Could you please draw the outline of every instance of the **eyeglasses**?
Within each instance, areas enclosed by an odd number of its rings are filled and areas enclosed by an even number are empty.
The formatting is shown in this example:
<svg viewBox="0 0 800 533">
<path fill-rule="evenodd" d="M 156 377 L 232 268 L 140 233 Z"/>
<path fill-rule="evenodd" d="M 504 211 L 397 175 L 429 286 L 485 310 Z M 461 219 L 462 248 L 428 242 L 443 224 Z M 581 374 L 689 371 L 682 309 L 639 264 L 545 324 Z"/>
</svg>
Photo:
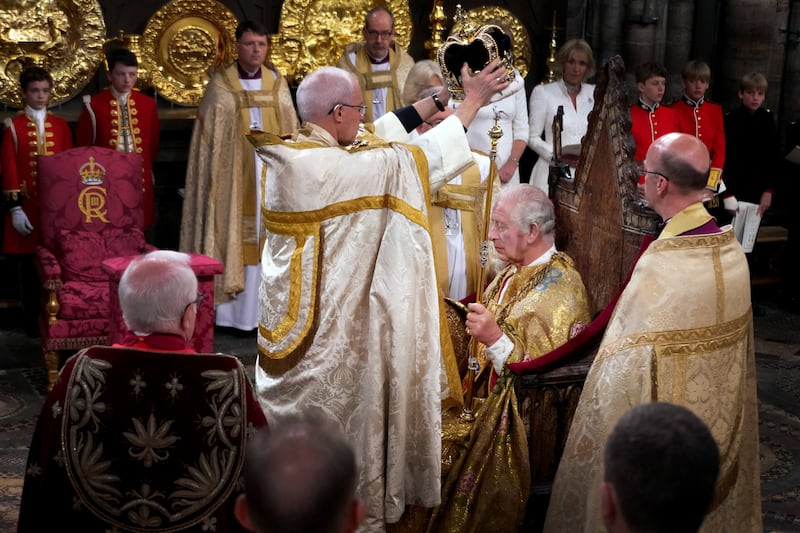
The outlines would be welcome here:
<svg viewBox="0 0 800 533">
<path fill-rule="evenodd" d="M 206 296 L 204 293 L 198 293 L 196 299 L 188 303 L 185 307 L 183 313 L 185 314 L 189 307 L 193 304 L 197 304 L 197 306 L 199 306 Z"/>
<path fill-rule="evenodd" d="M 365 116 L 367 108 L 365 104 L 356 105 L 341 103 L 337 103 L 329 110 L 328 115 L 332 114 L 336 109 L 339 106 L 347 107 L 357 109 L 359 110 L 359 113 L 362 117 Z"/>
<path fill-rule="evenodd" d="M 659 176 L 663 178 L 668 181 L 670 181 L 670 178 L 666 175 L 662 173 L 655 171 L 646 170 L 644 167 L 640 166 L 638 167 L 637 168 L 637 172 L 641 175 L 647 174 L 651 174 Z"/>
<path fill-rule="evenodd" d="M 388 31 L 383 31 L 371 30 L 367 29 L 366 32 L 368 36 L 374 39 L 380 37 L 384 39 L 390 39 L 394 33 L 394 30 Z"/>
</svg>

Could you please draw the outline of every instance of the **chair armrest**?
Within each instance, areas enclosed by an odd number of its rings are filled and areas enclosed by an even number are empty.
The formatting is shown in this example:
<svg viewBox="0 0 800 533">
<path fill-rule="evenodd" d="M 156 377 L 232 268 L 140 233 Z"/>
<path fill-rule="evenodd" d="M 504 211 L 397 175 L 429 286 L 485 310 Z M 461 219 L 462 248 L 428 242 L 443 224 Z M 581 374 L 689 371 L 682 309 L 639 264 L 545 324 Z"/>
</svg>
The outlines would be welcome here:
<svg viewBox="0 0 800 533">
<path fill-rule="evenodd" d="M 61 288 L 62 284 L 62 274 L 60 266 L 53 253 L 48 249 L 38 245 L 35 252 L 35 266 L 43 287 L 49 290 L 57 290 Z"/>
</svg>

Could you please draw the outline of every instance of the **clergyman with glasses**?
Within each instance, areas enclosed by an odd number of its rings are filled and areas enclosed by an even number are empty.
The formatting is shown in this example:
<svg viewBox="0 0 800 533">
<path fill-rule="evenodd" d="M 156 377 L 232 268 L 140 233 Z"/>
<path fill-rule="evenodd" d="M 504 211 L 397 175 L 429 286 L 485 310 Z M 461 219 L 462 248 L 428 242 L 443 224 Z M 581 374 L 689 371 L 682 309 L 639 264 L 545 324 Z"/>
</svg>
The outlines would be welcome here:
<svg viewBox="0 0 800 533">
<path fill-rule="evenodd" d="M 365 116 L 366 122 L 373 122 L 388 112 L 402 107 L 401 96 L 409 72 L 415 63 L 413 59 L 395 40 L 395 22 L 393 14 L 386 7 L 375 7 L 366 14 L 362 33 L 365 41 L 349 44 L 337 63 L 337 67 L 348 70 L 357 76 L 367 108 Z"/>
<path fill-rule="evenodd" d="M 304 126 L 291 142 L 268 134 L 254 139 L 267 169 L 263 192 L 266 239 L 262 261 L 256 388 L 268 418 L 294 411 L 323 417 L 338 423 L 353 446 L 361 468 L 356 492 L 366 505 L 365 531 L 383 531 L 386 523 L 397 522 L 409 503 L 430 507 L 440 502 L 441 401 L 461 401 L 461 386 L 451 346 L 447 379 L 443 380 L 449 338 L 436 279 L 428 216 L 429 195 L 474 162 L 464 131 L 492 95 L 508 87 L 506 70 L 495 60 L 474 76 L 463 66 L 465 101 L 455 112 L 425 134 L 413 137 L 411 131 L 446 109 L 450 94 L 446 88 L 411 105 L 386 114 L 373 124 L 376 132 L 360 131 L 366 105 L 356 75 L 335 67 L 324 67 L 306 76 L 297 89 L 297 105 Z"/>
<path fill-rule="evenodd" d="M 266 60 L 268 53 L 268 38 L 266 26 L 246 19 L 236 29 L 237 60 L 214 74 L 199 105 L 188 157 L 180 237 L 180 251 L 207 255 L 224 262 L 225 272 L 215 278 L 216 325 L 253 333 L 258 321 L 258 268 L 261 241 L 258 181 L 262 170 L 260 161 L 255 155 L 246 135 L 255 132 L 290 134 L 296 132 L 298 121 L 287 82 Z"/>
<path fill-rule="evenodd" d="M 761 531 L 759 472 L 759 449 L 749 270 L 746 258 L 730 226 L 720 228 L 702 204 L 710 168 L 710 156 L 703 142 L 688 134 L 670 133 L 656 139 L 647 151 L 643 164 L 644 192 L 647 202 L 666 223 L 661 232 L 640 257 L 615 308 L 581 394 L 554 484 L 544 531 L 602 531 L 601 490 L 604 469 L 603 446 L 619 418 L 636 405 L 656 401 L 686 406 L 708 425 L 722 453 L 716 503 L 699 531 Z"/>
</svg>

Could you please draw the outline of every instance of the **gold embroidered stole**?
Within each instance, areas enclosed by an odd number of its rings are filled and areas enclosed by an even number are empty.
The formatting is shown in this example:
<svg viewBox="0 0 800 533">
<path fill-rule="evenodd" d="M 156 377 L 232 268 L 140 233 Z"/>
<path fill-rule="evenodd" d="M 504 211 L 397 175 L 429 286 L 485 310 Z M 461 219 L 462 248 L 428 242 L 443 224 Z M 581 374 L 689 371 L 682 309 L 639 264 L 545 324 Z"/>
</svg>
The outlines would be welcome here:
<svg viewBox="0 0 800 533">
<path fill-rule="evenodd" d="M 445 295 L 449 295 L 450 284 L 446 240 L 446 229 L 444 219 L 444 208 L 459 210 L 461 215 L 460 228 L 456 228 L 462 235 L 464 243 L 466 270 L 466 281 L 468 291 L 476 286 L 475 282 L 479 274 L 479 244 L 477 234 L 477 224 L 474 212 L 476 195 L 481 183 L 480 171 L 476 163 L 462 173 L 462 181 L 461 185 L 453 184 L 447 184 L 437 191 L 433 198 L 429 217 L 430 221 L 437 278 L 440 289 Z"/>
<path fill-rule="evenodd" d="M 364 45 L 356 53 L 355 72 L 361 86 L 364 102 L 367 106 L 367 111 L 364 122 L 374 122 L 372 101 L 374 102 L 373 89 L 386 88 L 385 110 L 388 112 L 397 108 L 401 102 L 396 75 L 400 57 L 391 46 L 389 50 L 389 62 L 390 68 L 386 70 L 373 71 L 371 62 Z"/>
<path fill-rule="evenodd" d="M 259 264 L 261 244 L 254 239 L 258 232 L 255 226 L 257 206 L 255 204 L 257 182 L 260 183 L 264 176 L 255 177 L 255 164 L 252 146 L 246 137 L 251 131 L 250 108 L 260 108 L 263 131 L 281 133 L 279 110 L 279 84 L 270 70 L 262 66 L 261 90 L 245 90 L 240 83 L 236 63 L 226 69 L 225 74 L 229 85 L 233 88 L 240 114 L 242 153 L 243 176 L 242 191 L 242 245 L 243 261 L 245 265 Z"/>
</svg>

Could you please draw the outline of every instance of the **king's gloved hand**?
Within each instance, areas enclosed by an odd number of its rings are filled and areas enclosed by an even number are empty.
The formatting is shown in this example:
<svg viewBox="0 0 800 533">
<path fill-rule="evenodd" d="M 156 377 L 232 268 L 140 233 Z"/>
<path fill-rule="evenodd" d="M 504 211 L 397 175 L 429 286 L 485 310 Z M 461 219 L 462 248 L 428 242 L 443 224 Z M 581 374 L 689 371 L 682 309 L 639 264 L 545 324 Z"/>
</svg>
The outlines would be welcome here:
<svg viewBox="0 0 800 533">
<path fill-rule="evenodd" d="M 10 210 L 12 221 L 12 225 L 17 232 L 22 235 L 29 235 L 34 229 L 27 216 L 21 206 L 16 206 Z"/>
</svg>

